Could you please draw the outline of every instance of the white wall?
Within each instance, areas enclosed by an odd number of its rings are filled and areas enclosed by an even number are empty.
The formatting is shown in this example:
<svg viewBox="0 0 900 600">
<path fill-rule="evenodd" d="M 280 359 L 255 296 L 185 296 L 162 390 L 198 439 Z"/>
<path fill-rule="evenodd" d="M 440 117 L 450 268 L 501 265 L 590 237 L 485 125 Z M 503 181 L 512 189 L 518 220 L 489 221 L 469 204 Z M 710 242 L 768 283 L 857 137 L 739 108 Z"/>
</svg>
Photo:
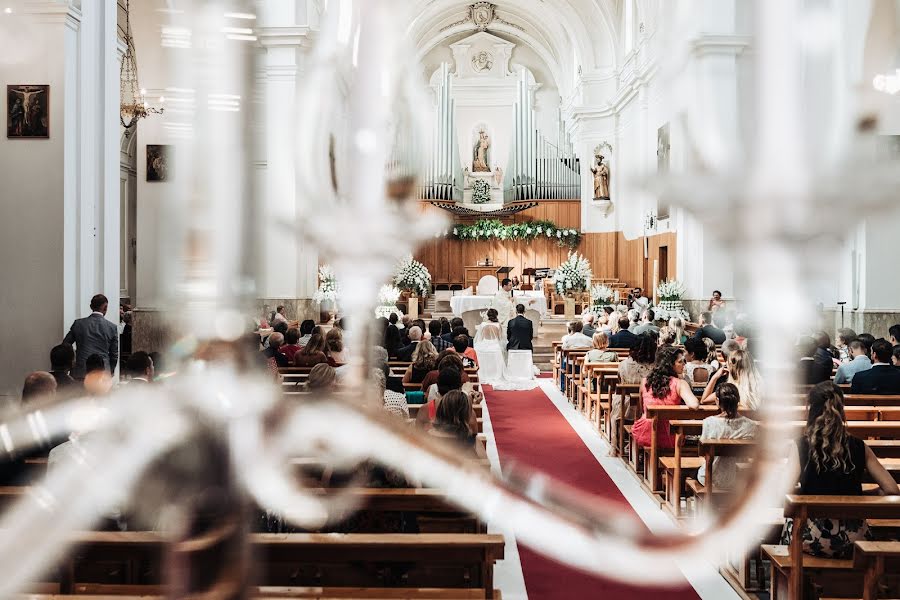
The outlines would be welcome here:
<svg viewBox="0 0 900 600">
<path fill-rule="evenodd" d="M 115 124 L 118 99 L 114 0 L 85 3 L 83 14 L 66 3 L 8 2 L 12 14 L 0 13 L 0 35 L 4 49 L 0 62 L 0 86 L 15 84 L 50 84 L 50 139 L 11 139 L 0 135 L 0 180 L 4 183 L 0 214 L 0 282 L 2 364 L 0 368 L 0 394 L 17 394 L 27 372 L 49 368 L 49 350 L 61 341 L 72 320 L 89 314 L 89 299 L 96 293 L 105 293 L 111 300 L 110 320 L 118 321 L 119 265 L 118 128 Z"/>
</svg>

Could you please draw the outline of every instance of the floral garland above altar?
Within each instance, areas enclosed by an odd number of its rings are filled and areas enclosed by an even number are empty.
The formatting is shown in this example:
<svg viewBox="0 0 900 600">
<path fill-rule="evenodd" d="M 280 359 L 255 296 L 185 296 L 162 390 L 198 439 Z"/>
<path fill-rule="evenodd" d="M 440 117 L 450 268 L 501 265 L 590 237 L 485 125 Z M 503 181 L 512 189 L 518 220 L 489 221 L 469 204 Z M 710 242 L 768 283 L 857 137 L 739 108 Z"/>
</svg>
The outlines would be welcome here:
<svg viewBox="0 0 900 600">
<path fill-rule="evenodd" d="M 456 225 L 452 230 L 450 237 L 461 240 L 489 240 L 532 241 L 538 238 L 544 238 L 555 241 L 559 246 L 575 249 L 581 242 L 581 233 L 575 229 L 564 229 L 549 221 L 534 221 L 504 225 L 500 220 L 481 220 L 472 225 Z"/>
</svg>

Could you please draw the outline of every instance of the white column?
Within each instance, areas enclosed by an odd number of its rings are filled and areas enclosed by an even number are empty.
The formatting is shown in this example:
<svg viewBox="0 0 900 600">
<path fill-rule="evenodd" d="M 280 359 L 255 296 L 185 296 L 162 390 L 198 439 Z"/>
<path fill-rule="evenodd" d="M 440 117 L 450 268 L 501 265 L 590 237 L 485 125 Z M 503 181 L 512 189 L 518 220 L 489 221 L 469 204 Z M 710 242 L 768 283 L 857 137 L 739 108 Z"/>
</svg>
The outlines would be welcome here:
<svg viewBox="0 0 900 600">
<path fill-rule="evenodd" d="M 260 145 L 263 156 L 259 157 L 262 199 L 261 224 L 262 228 L 258 296 L 266 300 L 309 300 L 316 291 L 318 259 L 316 250 L 299 240 L 293 230 L 297 208 L 295 163 L 296 145 L 294 126 L 298 85 L 302 85 L 304 62 L 311 50 L 309 15 L 303 2 L 268 1 L 260 4 L 258 36 L 264 51 L 261 83 L 265 94 L 264 139 Z M 331 177 L 327 172 L 321 177 Z"/>
</svg>

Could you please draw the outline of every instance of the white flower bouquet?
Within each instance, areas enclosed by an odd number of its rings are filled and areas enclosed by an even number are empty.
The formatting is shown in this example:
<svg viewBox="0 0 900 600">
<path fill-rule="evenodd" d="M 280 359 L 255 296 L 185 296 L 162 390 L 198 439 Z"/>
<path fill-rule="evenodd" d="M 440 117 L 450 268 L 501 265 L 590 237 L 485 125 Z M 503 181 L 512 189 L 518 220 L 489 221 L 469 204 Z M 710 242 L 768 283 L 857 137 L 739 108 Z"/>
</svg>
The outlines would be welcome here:
<svg viewBox="0 0 900 600">
<path fill-rule="evenodd" d="M 390 284 L 386 284 L 381 287 L 379 291 L 378 298 L 379 305 L 375 309 L 375 317 L 380 317 L 389 318 L 391 314 L 397 314 L 398 318 L 403 318 L 403 313 L 397 308 L 396 304 L 399 299 L 401 294 L 401 290 L 395 286 Z"/>
<path fill-rule="evenodd" d="M 586 291 L 590 285 L 592 274 L 590 263 L 587 259 L 576 252 L 570 253 L 566 261 L 556 270 L 555 277 L 555 284 L 557 292 L 562 295 L 569 295 Z"/>
<path fill-rule="evenodd" d="M 327 265 L 324 265 L 319 268 L 318 273 L 319 283 L 317 291 L 314 293 L 313 298 L 316 302 L 320 303 L 328 301 L 337 302 L 340 292 L 335 275 L 331 267 Z"/>
<path fill-rule="evenodd" d="M 683 299 L 685 292 L 685 286 L 680 282 L 676 280 L 666 280 L 659 283 L 657 287 L 657 294 L 661 302 L 671 302 L 680 301 Z"/>
<path fill-rule="evenodd" d="M 604 284 L 598 284 L 591 287 L 591 294 L 592 304 L 596 306 L 602 306 L 609 305 L 616 296 L 616 292 L 609 286 Z"/>
<path fill-rule="evenodd" d="M 394 283 L 402 290 L 413 292 L 421 296 L 425 296 L 431 291 L 431 277 L 429 271 L 422 263 L 417 261 L 410 255 L 399 264 L 394 279 Z"/>
</svg>

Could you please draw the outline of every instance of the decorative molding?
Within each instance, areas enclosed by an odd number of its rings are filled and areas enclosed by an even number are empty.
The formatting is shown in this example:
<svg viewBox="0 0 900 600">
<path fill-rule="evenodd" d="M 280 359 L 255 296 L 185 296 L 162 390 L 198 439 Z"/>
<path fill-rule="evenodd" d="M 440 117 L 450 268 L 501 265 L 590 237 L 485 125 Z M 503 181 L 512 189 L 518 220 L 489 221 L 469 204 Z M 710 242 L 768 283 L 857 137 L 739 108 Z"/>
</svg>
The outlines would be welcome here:
<svg viewBox="0 0 900 600">
<path fill-rule="evenodd" d="M 748 36 L 734 35 L 710 34 L 701 34 L 689 42 L 692 54 L 697 56 L 714 55 L 738 55 L 742 53 L 751 46 L 751 38 Z"/>
<path fill-rule="evenodd" d="M 255 30 L 259 45 L 264 48 L 277 47 L 293 47 L 312 48 L 315 42 L 316 36 L 316 32 L 309 27 L 265 27 Z"/>
<path fill-rule="evenodd" d="M 451 29 L 468 23 L 472 23 L 478 31 L 486 31 L 494 22 L 502 24 L 525 32 L 525 28 L 500 18 L 497 14 L 497 5 L 487 2 L 477 2 L 467 7 L 467 15 L 462 19 L 444 27 L 439 31 L 444 32 Z"/>
</svg>

